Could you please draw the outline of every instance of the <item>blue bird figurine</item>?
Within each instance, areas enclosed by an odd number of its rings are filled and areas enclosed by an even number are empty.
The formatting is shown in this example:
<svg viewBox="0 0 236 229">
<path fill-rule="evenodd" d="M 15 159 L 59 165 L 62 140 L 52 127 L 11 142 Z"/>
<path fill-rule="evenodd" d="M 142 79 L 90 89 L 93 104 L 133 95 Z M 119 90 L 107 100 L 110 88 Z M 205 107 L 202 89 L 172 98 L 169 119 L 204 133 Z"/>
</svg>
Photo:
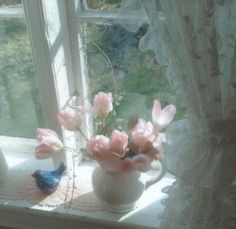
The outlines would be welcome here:
<svg viewBox="0 0 236 229">
<path fill-rule="evenodd" d="M 40 191 L 46 194 L 50 194 L 54 192 L 57 188 L 59 185 L 62 175 L 66 169 L 66 166 L 62 161 L 58 169 L 53 171 L 48 171 L 36 170 L 32 175 L 32 177 L 36 180 L 36 184 Z"/>
</svg>

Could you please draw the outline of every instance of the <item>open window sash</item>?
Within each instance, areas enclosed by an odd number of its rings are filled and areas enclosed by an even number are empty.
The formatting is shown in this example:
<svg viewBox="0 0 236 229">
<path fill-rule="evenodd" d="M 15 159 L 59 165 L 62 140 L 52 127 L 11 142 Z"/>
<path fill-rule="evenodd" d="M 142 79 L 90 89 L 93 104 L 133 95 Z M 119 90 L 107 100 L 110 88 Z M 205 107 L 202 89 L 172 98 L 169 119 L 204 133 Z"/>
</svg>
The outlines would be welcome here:
<svg viewBox="0 0 236 229">
<path fill-rule="evenodd" d="M 86 83 L 85 70 L 82 66 L 84 65 L 83 61 L 84 57 L 83 50 L 80 46 L 82 39 L 80 28 L 77 24 L 76 19 L 76 12 L 78 5 L 77 1 L 58 1 L 54 0 L 50 1 L 43 0 L 35 1 L 31 1 L 23 0 L 25 10 L 26 18 L 29 31 L 39 88 L 40 95 L 46 127 L 52 129 L 62 135 L 66 150 L 56 154 L 53 159 L 56 167 L 62 161 L 66 160 L 69 168 L 72 162 L 71 151 L 77 152 L 76 133 L 63 130 L 57 121 L 57 116 L 58 112 L 65 104 L 72 95 L 78 95 L 80 99 L 86 98 Z M 79 161 L 83 158 L 79 155 Z"/>
</svg>

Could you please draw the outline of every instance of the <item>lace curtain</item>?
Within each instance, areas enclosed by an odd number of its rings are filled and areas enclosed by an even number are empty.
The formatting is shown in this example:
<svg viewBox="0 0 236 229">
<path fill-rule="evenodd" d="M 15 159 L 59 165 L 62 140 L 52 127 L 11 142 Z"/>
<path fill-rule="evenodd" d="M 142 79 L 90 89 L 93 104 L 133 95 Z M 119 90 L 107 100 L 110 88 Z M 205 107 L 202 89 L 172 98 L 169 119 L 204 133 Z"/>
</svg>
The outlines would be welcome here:
<svg viewBox="0 0 236 229">
<path fill-rule="evenodd" d="M 124 0 L 120 12 L 124 10 L 139 10 L 145 12 L 146 17 L 142 18 L 135 24 L 123 24 L 129 31 L 134 31 L 144 23 L 148 24 L 148 30 L 146 34 L 140 41 L 140 50 L 152 49 L 155 53 L 158 63 L 166 66 L 166 75 L 171 85 L 187 108 L 187 119 L 176 122 L 168 129 L 168 136 L 169 146 L 165 157 L 169 171 L 176 175 L 178 181 L 168 190 L 169 198 L 166 203 L 166 208 L 162 223 L 162 228 L 169 229 L 236 229 L 236 184 L 235 180 L 236 172 L 236 0 L 142 0 Z"/>
</svg>

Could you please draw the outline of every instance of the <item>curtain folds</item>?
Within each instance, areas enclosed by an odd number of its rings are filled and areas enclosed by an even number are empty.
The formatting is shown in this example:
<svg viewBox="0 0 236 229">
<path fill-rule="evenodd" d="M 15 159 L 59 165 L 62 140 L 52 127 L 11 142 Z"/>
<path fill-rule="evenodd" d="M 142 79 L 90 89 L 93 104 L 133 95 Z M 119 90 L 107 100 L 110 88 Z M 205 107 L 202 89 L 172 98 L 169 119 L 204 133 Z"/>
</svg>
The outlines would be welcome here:
<svg viewBox="0 0 236 229">
<path fill-rule="evenodd" d="M 170 188 L 165 214 L 163 217 L 162 228 L 171 229 L 185 228 L 192 229 L 205 229 L 236 228 L 236 184 L 235 180 L 236 172 L 236 0 L 206 0 L 202 1 L 192 0 L 150 0 L 146 1 L 136 0 L 127 0 L 123 2 L 121 10 L 138 10 L 145 11 L 146 15 L 142 22 L 138 21 L 136 25 L 122 25 L 129 30 L 134 31 L 143 23 L 149 24 L 147 34 L 140 40 L 140 50 L 152 49 L 155 53 L 158 63 L 166 66 L 166 75 L 170 84 L 177 93 L 179 98 L 187 106 L 187 119 L 173 123 L 168 130 L 167 137 L 169 144 L 165 158 L 169 171 L 176 175 L 177 181 L 174 186 Z"/>
</svg>

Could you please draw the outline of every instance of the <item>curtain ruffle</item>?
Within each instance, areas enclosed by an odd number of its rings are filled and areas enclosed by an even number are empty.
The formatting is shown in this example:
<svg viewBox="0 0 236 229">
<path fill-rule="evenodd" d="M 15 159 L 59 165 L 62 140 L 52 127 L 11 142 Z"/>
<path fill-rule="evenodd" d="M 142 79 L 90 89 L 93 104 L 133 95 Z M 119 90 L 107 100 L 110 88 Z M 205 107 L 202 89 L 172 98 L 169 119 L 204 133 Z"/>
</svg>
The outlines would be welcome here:
<svg viewBox="0 0 236 229">
<path fill-rule="evenodd" d="M 198 120 L 190 122 L 189 120 L 183 120 L 172 124 L 168 129 L 167 136 L 167 141 L 168 143 L 166 151 L 165 159 L 169 171 L 184 180 L 190 184 L 200 187 L 211 187 L 232 184 L 236 173 L 236 159 L 235 155 L 236 141 L 236 133 L 230 137 L 225 129 L 220 133 L 215 133 L 203 128 L 205 125 Z"/>
</svg>

